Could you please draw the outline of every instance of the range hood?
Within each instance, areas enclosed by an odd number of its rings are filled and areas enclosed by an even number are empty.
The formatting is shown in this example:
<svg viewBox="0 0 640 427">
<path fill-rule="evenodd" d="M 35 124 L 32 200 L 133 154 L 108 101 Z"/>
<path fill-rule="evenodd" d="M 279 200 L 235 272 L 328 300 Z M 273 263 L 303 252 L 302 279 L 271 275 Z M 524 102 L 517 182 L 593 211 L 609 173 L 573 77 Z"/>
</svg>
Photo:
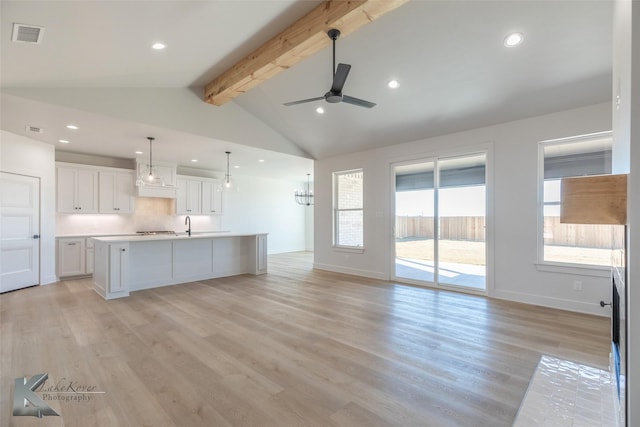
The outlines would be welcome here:
<svg viewBox="0 0 640 427">
<path fill-rule="evenodd" d="M 164 198 L 169 198 L 173 199 L 177 198 L 177 188 L 174 186 L 147 185 L 144 184 L 136 187 L 137 188 L 136 195 L 139 197 Z"/>
<path fill-rule="evenodd" d="M 154 181 L 149 181 L 145 178 L 149 173 L 149 166 L 147 162 L 140 159 L 136 159 L 137 167 L 136 194 L 138 197 L 169 198 L 173 199 L 177 198 L 176 172 L 177 166 L 173 164 L 158 162 L 153 164 L 153 169 Z"/>
<path fill-rule="evenodd" d="M 627 221 L 627 174 L 618 175 L 601 175 L 565 178 L 561 179 L 561 207 L 560 222 L 576 224 L 602 224 L 625 225 Z"/>
</svg>

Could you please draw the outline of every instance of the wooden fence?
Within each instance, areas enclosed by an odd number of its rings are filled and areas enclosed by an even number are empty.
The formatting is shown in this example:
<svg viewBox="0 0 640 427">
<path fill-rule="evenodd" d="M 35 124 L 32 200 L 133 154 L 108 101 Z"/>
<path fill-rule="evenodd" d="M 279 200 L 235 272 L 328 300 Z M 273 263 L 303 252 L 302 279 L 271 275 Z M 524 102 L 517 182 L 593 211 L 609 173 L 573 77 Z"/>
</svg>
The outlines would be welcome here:
<svg viewBox="0 0 640 427">
<path fill-rule="evenodd" d="M 545 220 L 544 228 L 545 244 L 550 245 L 587 247 L 596 248 L 610 248 L 612 240 L 612 227 L 608 226 L 560 224 L 559 217 L 552 217 Z M 440 239 L 449 240 L 485 241 L 485 217 L 440 217 Z M 396 238 L 424 238 L 428 239 L 434 237 L 434 217 L 412 216 L 396 216 Z"/>
</svg>

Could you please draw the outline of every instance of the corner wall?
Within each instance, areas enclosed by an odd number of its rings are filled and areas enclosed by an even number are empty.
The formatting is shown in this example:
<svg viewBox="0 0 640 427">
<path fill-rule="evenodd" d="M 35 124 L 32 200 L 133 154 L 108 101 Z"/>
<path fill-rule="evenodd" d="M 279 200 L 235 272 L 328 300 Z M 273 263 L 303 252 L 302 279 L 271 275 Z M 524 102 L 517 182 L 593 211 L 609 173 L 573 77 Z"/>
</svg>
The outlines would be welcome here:
<svg viewBox="0 0 640 427">
<path fill-rule="evenodd" d="M 40 284 L 47 284 L 56 282 L 55 266 L 55 155 L 53 146 L 18 135 L 4 131 L 0 131 L 0 171 L 36 177 L 40 179 L 40 231 L 41 235 L 40 242 Z"/>
<path fill-rule="evenodd" d="M 494 267 L 489 273 L 489 296 L 522 302 L 602 315 L 610 314 L 599 306 L 599 301 L 609 298 L 610 286 L 608 277 L 581 276 L 578 271 L 560 273 L 541 271 L 537 265 L 537 207 L 538 141 L 611 130 L 611 103 L 604 103 L 591 106 L 428 139 L 315 161 L 315 197 L 314 264 L 317 268 L 389 280 L 392 274 L 391 246 L 392 240 L 391 232 L 393 220 L 390 216 L 392 199 L 390 165 L 395 162 L 441 155 L 457 154 L 489 147 L 489 171 L 493 184 L 488 189 L 490 196 L 488 207 L 488 242 Z M 341 252 L 332 248 L 332 172 L 355 168 L 364 168 L 364 236 L 365 248 L 363 253 Z M 582 280 L 584 289 L 579 292 L 573 290 L 573 279 Z"/>
</svg>

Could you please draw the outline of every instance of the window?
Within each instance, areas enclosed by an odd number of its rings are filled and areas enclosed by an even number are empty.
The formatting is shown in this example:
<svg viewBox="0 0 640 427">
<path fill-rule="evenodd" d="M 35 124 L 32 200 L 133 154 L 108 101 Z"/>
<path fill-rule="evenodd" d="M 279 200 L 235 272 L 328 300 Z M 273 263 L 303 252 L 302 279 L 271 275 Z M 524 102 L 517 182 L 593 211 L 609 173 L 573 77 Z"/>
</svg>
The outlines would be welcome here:
<svg viewBox="0 0 640 427">
<path fill-rule="evenodd" d="M 335 247 L 344 247 L 363 248 L 363 169 L 347 171 L 337 172 L 333 173 L 334 211 L 334 241 L 333 243 Z"/>
<path fill-rule="evenodd" d="M 560 215 L 561 177 L 611 174 L 611 151 L 612 141 L 610 132 L 602 133 L 560 140 L 544 142 L 540 144 L 540 150 L 543 170 L 541 184 L 541 208 L 542 235 L 539 237 L 541 241 L 541 262 L 546 263 L 559 263 L 598 266 L 610 266 L 611 254 L 610 249 L 612 227 L 607 225 L 560 224 Z"/>
</svg>

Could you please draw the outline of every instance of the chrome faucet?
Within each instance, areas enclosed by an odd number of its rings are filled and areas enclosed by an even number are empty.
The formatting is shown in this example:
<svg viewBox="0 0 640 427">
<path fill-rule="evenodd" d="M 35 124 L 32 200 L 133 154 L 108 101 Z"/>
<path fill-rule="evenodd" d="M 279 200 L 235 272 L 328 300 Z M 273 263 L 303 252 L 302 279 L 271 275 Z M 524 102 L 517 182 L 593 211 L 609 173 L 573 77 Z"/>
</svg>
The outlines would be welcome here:
<svg viewBox="0 0 640 427">
<path fill-rule="evenodd" d="M 188 225 L 188 229 L 186 231 L 188 234 L 188 236 L 191 236 L 191 220 L 189 216 L 186 216 L 185 221 L 185 225 L 189 224 Z"/>
</svg>

